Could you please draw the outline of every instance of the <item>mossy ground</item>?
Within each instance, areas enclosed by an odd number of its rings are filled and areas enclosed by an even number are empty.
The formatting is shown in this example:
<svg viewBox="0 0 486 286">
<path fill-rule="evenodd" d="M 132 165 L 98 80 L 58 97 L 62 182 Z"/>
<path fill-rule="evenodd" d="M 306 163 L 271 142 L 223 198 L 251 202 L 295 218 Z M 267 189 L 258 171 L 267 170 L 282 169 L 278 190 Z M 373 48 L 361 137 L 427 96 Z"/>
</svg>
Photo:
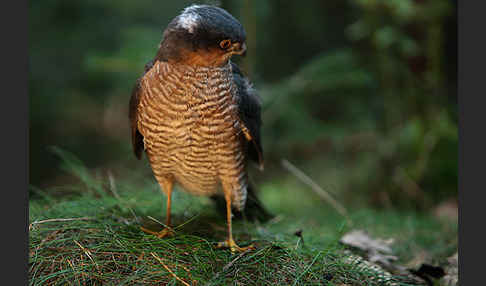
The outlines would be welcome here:
<svg viewBox="0 0 486 286">
<path fill-rule="evenodd" d="M 251 243 L 257 246 L 255 250 L 241 254 L 215 248 L 214 244 L 226 237 L 225 218 L 216 212 L 209 199 L 175 191 L 173 213 L 176 236 L 160 239 L 142 232 L 138 226 L 145 225 L 155 229 L 163 227 L 156 221 L 164 221 L 165 211 L 165 198 L 154 183 L 147 179 L 144 185 L 135 187 L 131 182 L 113 181 L 112 186 L 83 177 L 84 187 L 70 189 L 70 195 L 56 197 L 35 189 L 36 198 L 31 199 L 29 209 L 30 225 L 29 240 L 29 279 L 31 285 L 63 284 L 82 285 L 179 285 L 183 283 L 194 285 L 380 285 L 376 277 L 343 261 L 343 246 L 338 243 L 344 233 L 352 229 L 364 229 L 374 236 L 394 239 L 393 250 L 402 265 L 411 265 L 424 253 L 438 261 L 454 253 L 457 246 L 457 223 L 442 221 L 430 215 L 407 211 L 375 210 L 368 208 L 348 209 L 350 222 L 342 217 L 305 187 L 287 182 L 260 185 L 260 197 L 276 217 L 265 224 L 241 221 L 235 222 L 233 227 L 235 238 L 241 246 Z M 74 218 L 66 221 L 41 221 L 59 218 Z M 302 238 L 295 235 L 296 230 L 302 230 Z"/>
</svg>

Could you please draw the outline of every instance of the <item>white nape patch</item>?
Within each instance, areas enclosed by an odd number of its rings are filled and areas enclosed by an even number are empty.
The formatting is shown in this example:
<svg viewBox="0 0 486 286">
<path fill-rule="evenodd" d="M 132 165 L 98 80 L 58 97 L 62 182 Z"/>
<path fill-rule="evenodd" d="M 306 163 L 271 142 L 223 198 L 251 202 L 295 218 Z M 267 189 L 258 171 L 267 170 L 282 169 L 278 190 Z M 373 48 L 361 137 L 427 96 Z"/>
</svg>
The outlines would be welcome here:
<svg viewBox="0 0 486 286">
<path fill-rule="evenodd" d="M 195 28 L 199 25 L 200 17 L 195 10 L 200 7 L 202 6 L 198 5 L 193 5 L 184 9 L 182 13 L 179 15 L 177 24 L 181 27 L 188 31 L 189 33 L 193 33 Z"/>
</svg>

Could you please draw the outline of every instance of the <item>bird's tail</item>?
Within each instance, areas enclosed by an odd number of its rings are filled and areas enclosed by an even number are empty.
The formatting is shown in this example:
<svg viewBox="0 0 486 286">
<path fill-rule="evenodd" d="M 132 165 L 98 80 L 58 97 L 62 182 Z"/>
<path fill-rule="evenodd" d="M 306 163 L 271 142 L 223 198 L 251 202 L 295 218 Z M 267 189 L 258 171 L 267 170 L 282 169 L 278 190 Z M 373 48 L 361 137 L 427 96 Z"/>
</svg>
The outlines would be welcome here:
<svg viewBox="0 0 486 286">
<path fill-rule="evenodd" d="M 236 208 L 232 208 L 232 212 L 235 220 L 246 219 L 252 221 L 256 221 L 265 222 L 269 220 L 275 216 L 267 211 L 262 203 L 257 196 L 255 190 L 254 186 L 248 182 L 247 189 L 247 197 L 245 207 L 242 211 L 237 210 Z M 226 203 L 224 197 L 220 195 L 215 195 L 210 197 L 215 203 L 216 208 L 222 215 L 226 215 Z"/>
</svg>

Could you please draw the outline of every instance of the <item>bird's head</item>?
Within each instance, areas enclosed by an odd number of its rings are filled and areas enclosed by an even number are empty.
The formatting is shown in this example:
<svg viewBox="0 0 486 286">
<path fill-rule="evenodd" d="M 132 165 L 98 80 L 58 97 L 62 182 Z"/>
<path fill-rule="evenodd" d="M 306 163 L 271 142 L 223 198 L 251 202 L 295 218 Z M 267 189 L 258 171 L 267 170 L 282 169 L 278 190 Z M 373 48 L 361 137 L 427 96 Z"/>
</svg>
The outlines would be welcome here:
<svg viewBox="0 0 486 286">
<path fill-rule="evenodd" d="M 193 5 L 184 9 L 181 14 L 174 18 L 169 24 L 163 34 L 163 38 L 159 48 L 157 58 L 171 62 L 201 66 L 220 66 L 226 64 L 233 54 L 241 55 L 245 53 L 246 49 L 246 33 L 241 23 L 225 10 L 218 7 L 206 5 Z"/>
</svg>

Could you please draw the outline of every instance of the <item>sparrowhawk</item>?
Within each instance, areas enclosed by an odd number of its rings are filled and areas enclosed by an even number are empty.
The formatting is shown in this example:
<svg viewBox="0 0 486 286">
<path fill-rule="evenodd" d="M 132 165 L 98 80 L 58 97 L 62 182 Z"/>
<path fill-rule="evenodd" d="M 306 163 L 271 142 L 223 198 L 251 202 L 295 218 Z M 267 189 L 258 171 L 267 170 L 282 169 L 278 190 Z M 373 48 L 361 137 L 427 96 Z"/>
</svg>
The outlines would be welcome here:
<svg viewBox="0 0 486 286">
<path fill-rule="evenodd" d="M 129 113 L 133 148 L 136 155 L 140 160 L 143 151 L 145 151 L 155 177 L 167 198 L 166 225 L 171 226 L 171 197 L 174 183 L 178 183 L 186 191 L 193 194 L 211 196 L 222 192 L 225 199 L 228 230 L 228 238 L 220 245 L 230 248 L 232 252 L 244 250 L 233 241 L 231 222 L 232 218 L 232 207 L 240 211 L 244 208 L 249 187 L 248 182 L 247 167 L 249 160 L 255 161 L 263 169 L 263 154 L 260 137 L 261 119 L 261 105 L 259 97 L 249 81 L 231 59 L 232 55 L 243 55 L 246 50 L 246 35 L 243 26 L 230 14 L 222 8 L 206 5 L 191 5 L 169 23 L 165 30 L 155 58 L 146 65 L 144 75 L 137 80 L 131 95 Z M 160 237 L 170 234 L 170 230 L 165 229 L 156 234 Z"/>
</svg>

